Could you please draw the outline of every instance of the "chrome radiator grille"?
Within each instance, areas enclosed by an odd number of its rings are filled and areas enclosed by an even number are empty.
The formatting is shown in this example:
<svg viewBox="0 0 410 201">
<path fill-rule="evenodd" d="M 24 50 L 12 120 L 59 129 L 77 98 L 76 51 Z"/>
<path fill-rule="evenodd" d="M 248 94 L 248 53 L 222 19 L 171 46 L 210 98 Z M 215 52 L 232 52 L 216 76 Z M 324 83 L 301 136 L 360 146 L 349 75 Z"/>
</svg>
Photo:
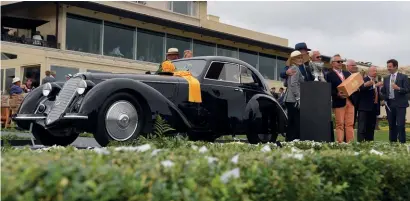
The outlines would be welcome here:
<svg viewBox="0 0 410 201">
<path fill-rule="evenodd" d="M 52 108 L 46 119 L 46 124 L 50 124 L 58 120 L 67 108 L 71 102 L 74 97 L 75 96 L 78 83 L 83 79 L 79 78 L 71 78 L 66 82 L 56 98 L 56 99 Z"/>
</svg>

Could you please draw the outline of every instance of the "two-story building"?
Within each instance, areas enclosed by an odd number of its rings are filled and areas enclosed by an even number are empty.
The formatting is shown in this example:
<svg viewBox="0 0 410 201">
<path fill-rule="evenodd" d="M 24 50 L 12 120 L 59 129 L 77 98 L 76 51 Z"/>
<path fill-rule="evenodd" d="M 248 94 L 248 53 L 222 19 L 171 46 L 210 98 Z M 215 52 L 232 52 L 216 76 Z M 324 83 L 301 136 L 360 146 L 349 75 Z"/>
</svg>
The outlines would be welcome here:
<svg viewBox="0 0 410 201">
<path fill-rule="evenodd" d="M 149 1 L 109 2 L 105 1 L 95 2 L 86 1 L 76 2 L 24 2 L 1 2 L 2 31 L 1 46 L 2 63 L 1 70 L 1 91 L 8 90 L 13 77 L 17 76 L 24 80 L 31 78 L 38 86 L 44 77 L 47 70 L 55 71 L 57 80 L 64 81 L 66 75 L 81 72 L 109 72 L 144 73 L 148 71 L 156 71 L 160 62 L 164 60 L 167 49 L 173 47 L 178 48 L 181 56 L 184 50 L 192 50 L 195 56 L 218 55 L 238 58 L 256 67 L 266 79 L 270 86 L 282 87 L 282 83 L 278 75 L 285 65 L 286 60 L 293 48 L 288 47 L 288 39 L 269 35 L 221 23 L 218 17 L 207 14 L 207 2 L 199 1 Z M 329 61 L 330 57 L 324 57 L 324 61 Z"/>
</svg>

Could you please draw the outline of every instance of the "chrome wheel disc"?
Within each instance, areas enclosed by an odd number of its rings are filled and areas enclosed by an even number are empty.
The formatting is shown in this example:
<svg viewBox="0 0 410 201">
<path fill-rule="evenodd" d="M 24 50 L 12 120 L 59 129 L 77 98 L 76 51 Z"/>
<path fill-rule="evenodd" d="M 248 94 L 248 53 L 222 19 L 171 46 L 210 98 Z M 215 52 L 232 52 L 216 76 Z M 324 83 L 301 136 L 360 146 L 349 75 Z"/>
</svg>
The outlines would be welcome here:
<svg viewBox="0 0 410 201">
<path fill-rule="evenodd" d="M 124 141 L 129 139 L 134 133 L 137 128 L 138 124 L 138 113 L 134 106 L 130 102 L 121 100 L 123 101 L 118 101 L 111 105 L 108 110 L 105 117 L 106 129 L 111 138 L 118 141 Z"/>
</svg>

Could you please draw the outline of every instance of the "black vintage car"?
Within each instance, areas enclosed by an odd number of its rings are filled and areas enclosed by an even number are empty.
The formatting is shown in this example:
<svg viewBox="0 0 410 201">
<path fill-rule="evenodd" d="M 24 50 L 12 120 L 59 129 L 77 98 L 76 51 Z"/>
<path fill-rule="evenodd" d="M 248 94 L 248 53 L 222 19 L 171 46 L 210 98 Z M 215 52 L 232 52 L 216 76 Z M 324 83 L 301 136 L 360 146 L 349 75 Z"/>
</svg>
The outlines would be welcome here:
<svg viewBox="0 0 410 201">
<path fill-rule="evenodd" d="M 176 60 L 172 62 L 178 71 L 187 70 L 200 82 L 202 102 L 188 102 L 189 85 L 188 81 L 182 77 L 175 76 L 171 73 L 154 74 L 78 73 L 65 82 L 46 83 L 29 93 L 25 98 L 13 119 L 20 128 L 31 130 L 36 139 L 40 140 L 44 145 L 70 145 L 81 132 L 92 132 L 98 144 L 105 146 L 111 141 L 129 141 L 152 131 L 154 119 L 159 115 L 178 132 L 186 133 L 191 140 L 201 140 L 212 141 L 223 135 L 233 135 L 246 134 L 250 143 L 259 143 L 275 141 L 279 133 L 285 133 L 287 116 L 279 104 L 270 93 L 268 87 L 260 73 L 252 66 L 240 60 L 226 57 L 210 56 Z"/>
</svg>

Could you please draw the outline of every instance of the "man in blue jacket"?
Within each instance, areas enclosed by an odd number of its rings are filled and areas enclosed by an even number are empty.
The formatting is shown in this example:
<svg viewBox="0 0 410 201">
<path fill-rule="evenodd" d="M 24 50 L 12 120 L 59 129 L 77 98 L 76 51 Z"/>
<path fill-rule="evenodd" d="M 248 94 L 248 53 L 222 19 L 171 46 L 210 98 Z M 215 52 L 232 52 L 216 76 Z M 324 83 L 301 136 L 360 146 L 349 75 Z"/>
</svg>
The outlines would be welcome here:
<svg viewBox="0 0 410 201">
<path fill-rule="evenodd" d="M 310 68 L 308 68 L 309 64 L 309 61 L 308 61 L 303 64 L 299 66 L 299 68 L 303 76 L 304 76 L 305 82 L 308 81 L 314 81 L 314 77 L 312 73 Z M 308 55 L 308 51 L 310 51 L 312 50 L 307 47 L 306 43 L 302 42 L 295 45 L 295 50 L 301 51 L 300 52 L 304 55 Z M 288 66 L 287 65 L 281 73 L 280 72 L 280 77 L 286 80 L 288 76 L 290 76 L 296 73 L 294 70 L 290 70 Z M 286 82 L 284 82 L 285 84 L 286 86 Z"/>
</svg>

